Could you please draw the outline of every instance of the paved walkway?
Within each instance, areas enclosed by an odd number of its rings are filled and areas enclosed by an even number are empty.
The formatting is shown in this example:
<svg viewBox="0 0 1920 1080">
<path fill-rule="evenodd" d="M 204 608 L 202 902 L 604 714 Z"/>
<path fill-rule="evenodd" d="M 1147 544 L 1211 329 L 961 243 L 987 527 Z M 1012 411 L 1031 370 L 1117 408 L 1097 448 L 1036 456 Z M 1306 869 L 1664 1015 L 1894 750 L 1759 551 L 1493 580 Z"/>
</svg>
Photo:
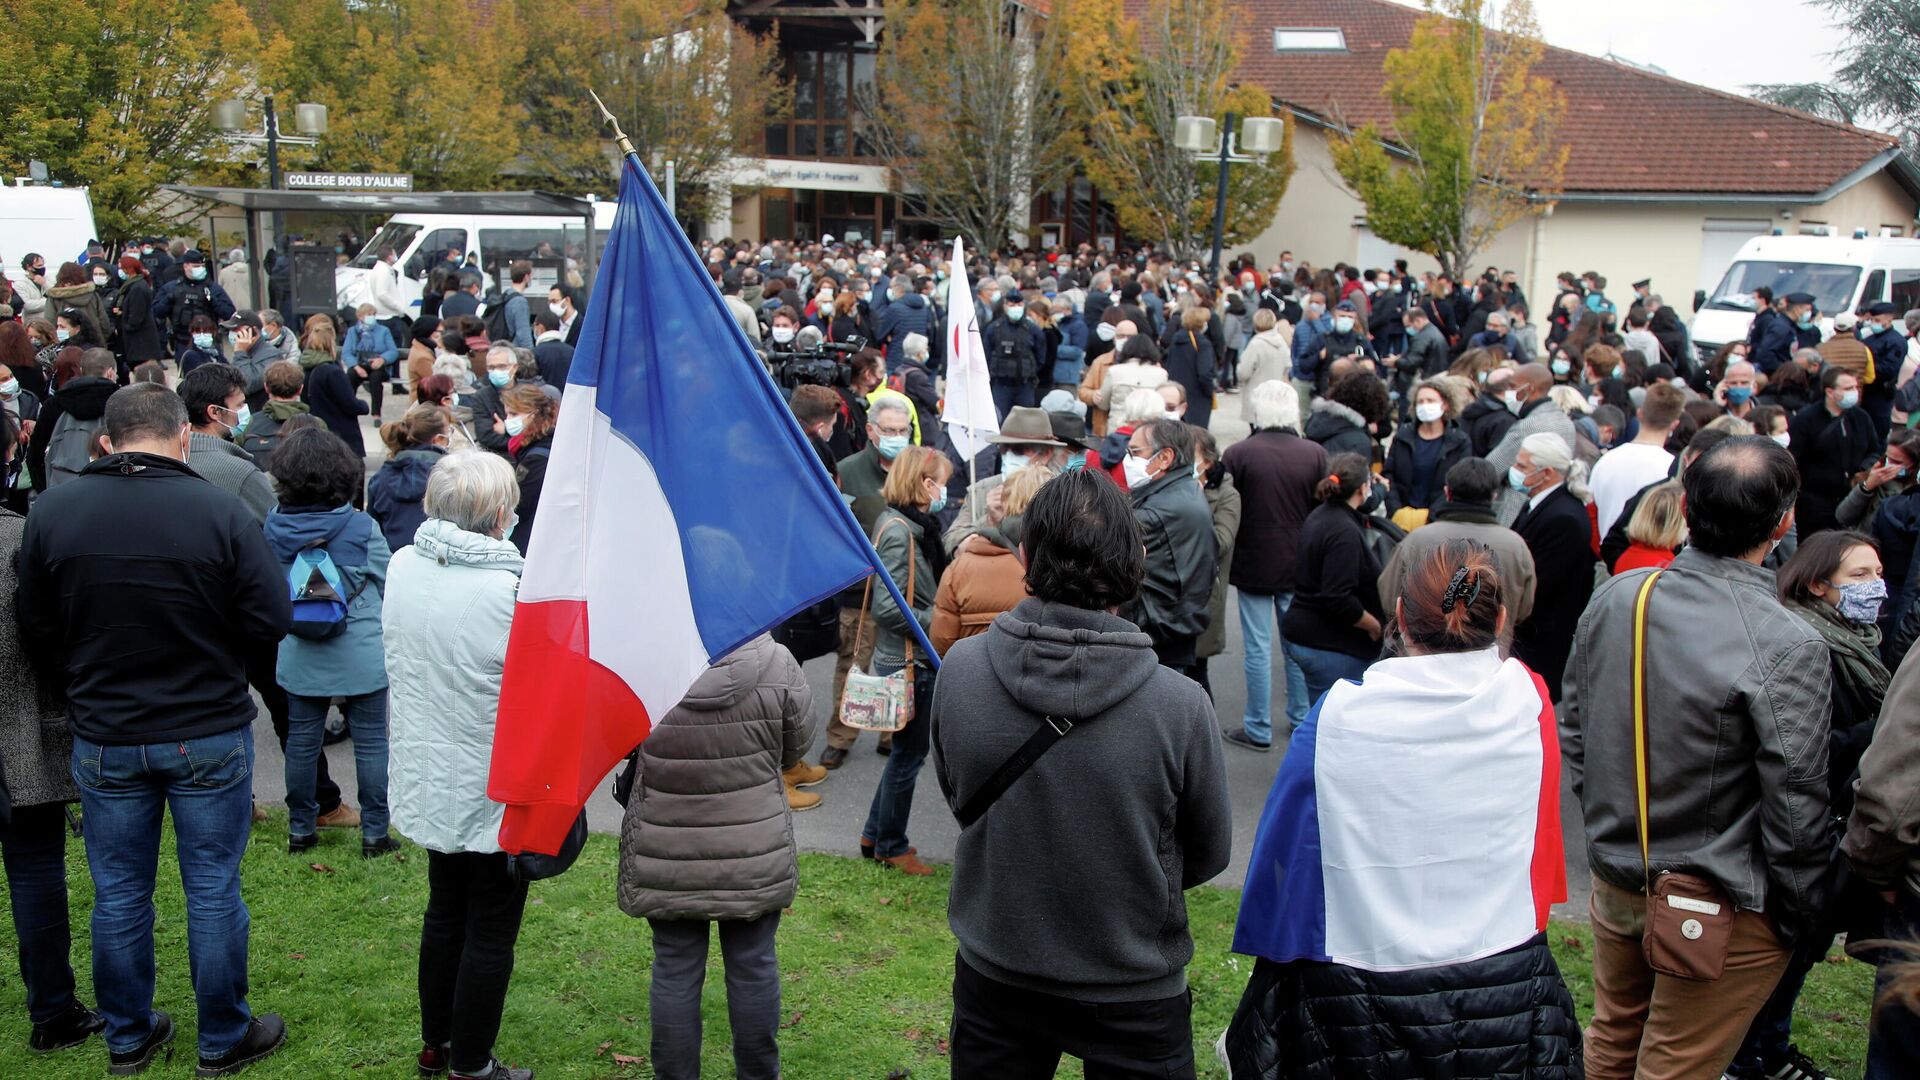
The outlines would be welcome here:
<svg viewBox="0 0 1920 1080">
<path fill-rule="evenodd" d="M 804 850 L 853 855 L 884 760 L 875 751 L 875 737 L 864 736 L 844 765 L 813 791 L 824 797 L 818 809 L 794 816 L 795 837 Z M 1214 884 L 1237 888 L 1244 882 L 1256 825 L 1285 749 L 1277 744 L 1274 752 L 1264 754 L 1224 747 L 1234 819 L 1234 860 Z M 929 770 L 923 772 L 916 793 L 909 834 L 923 858 L 942 862 L 952 859 L 958 829 Z M 1245 698 L 1240 629 L 1232 597 L 1227 604 L 1227 650 L 1210 665 L 1217 711 L 1225 726 L 1236 726 L 1243 714 Z M 1590 877 L 1584 855 L 1583 826 L 1570 791 L 1563 790 L 1562 798 L 1571 902 L 1555 908 L 1556 916 L 1585 919 Z M 264 714 L 256 726 L 258 753 L 257 791 L 263 800 L 276 801 L 284 795 L 282 759 Z M 820 734 L 808 759 L 815 762 L 823 745 L 834 661 L 829 655 L 805 664 Z M 618 829 L 621 811 L 603 785 L 587 807 L 592 830 L 610 833 Z M 1227 416 L 1238 416 L 1238 397 L 1228 396 L 1211 427 L 1224 446 L 1247 435 L 1246 425 Z M 343 789 L 352 790 L 353 767 L 350 744 L 328 747 L 330 769 Z M 1275 675 L 1273 716 L 1284 718 L 1284 679 Z M 397 415 L 390 398 L 386 411 L 390 418 Z M 370 451 L 379 440 L 369 432 Z"/>
</svg>

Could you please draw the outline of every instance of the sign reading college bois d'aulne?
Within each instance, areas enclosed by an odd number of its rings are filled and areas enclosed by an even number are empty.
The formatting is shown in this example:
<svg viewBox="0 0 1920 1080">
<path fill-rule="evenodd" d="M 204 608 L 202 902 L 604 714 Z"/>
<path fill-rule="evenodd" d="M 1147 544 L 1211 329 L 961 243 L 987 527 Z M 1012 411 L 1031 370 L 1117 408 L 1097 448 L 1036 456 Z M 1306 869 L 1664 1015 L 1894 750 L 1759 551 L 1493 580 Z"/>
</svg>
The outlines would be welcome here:
<svg viewBox="0 0 1920 1080">
<path fill-rule="evenodd" d="M 412 177 L 407 174 L 293 172 L 288 172 L 284 180 L 288 190 L 322 190 L 409 191 L 413 190 Z"/>
</svg>

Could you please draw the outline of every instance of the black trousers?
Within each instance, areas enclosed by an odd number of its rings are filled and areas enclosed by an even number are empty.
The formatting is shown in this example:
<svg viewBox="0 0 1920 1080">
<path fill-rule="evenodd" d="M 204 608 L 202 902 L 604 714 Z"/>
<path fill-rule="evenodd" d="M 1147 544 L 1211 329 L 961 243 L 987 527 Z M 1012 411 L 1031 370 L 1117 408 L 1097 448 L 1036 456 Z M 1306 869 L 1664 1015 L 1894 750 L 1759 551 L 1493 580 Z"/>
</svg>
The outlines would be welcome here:
<svg viewBox="0 0 1920 1080">
<path fill-rule="evenodd" d="M 67 820 L 64 805 L 52 803 L 13 807 L 11 825 L 0 829 L 0 859 L 4 860 L 13 924 L 16 931 L 19 963 L 30 1020 L 34 1023 L 52 1021 L 77 1005 L 75 977 L 70 961 L 71 937 L 66 870 Z"/>
<path fill-rule="evenodd" d="M 1192 1047 L 1191 995 L 1187 992 L 1159 1000 L 1117 1003 L 1081 1002 L 1009 986 L 985 977 L 956 957 L 953 1028 L 950 1043 L 953 1080 L 1042 1080 L 1053 1076 L 1063 1053 L 1082 1059 L 1087 1080 L 1183 1080 L 1197 1076 Z"/>
<path fill-rule="evenodd" d="M 429 896 L 422 931 L 419 977 L 423 1040 L 430 1045 L 451 1044 L 452 1071 L 470 1075 L 484 1071 L 491 1060 L 514 962 L 514 950 L 528 894 L 527 885 L 511 879 L 505 853 L 444 853 L 428 849 Z"/>
<path fill-rule="evenodd" d="M 277 681 L 277 642 L 257 641 L 250 644 L 246 659 L 247 679 L 260 696 L 269 713 L 279 746 L 284 753 L 289 733 L 288 695 Z M 316 794 L 320 815 L 331 813 L 341 805 L 341 791 L 328 772 L 326 757 L 323 753 L 318 760 L 316 771 Z"/>
<path fill-rule="evenodd" d="M 385 386 L 389 376 L 388 368 L 384 365 L 376 368 L 367 367 L 368 375 L 363 377 L 349 369 L 349 376 L 353 391 L 357 393 L 363 385 L 367 388 L 371 405 L 371 415 L 378 424 L 381 413 Z"/>
</svg>

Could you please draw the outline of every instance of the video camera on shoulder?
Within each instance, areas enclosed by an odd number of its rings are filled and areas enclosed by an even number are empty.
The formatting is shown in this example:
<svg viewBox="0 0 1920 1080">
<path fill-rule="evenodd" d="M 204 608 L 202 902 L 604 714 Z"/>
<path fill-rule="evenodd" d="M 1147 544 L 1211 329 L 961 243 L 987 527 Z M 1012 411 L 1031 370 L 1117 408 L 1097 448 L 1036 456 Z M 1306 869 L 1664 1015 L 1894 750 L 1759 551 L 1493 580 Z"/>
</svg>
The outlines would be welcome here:
<svg viewBox="0 0 1920 1080">
<path fill-rule="evenodd" d="M 787 391 L 801 385 L 818 385 L 833 388 L 850 387 L 851 368 L 846 359 L 866 346 L 864 340 L 859 338 L 840 343 L 826 341 L 818 327 L 806 327 L 797 334 L 790 350 L 773 349 L 767 355 L 777 383 Z"/>
</svg>

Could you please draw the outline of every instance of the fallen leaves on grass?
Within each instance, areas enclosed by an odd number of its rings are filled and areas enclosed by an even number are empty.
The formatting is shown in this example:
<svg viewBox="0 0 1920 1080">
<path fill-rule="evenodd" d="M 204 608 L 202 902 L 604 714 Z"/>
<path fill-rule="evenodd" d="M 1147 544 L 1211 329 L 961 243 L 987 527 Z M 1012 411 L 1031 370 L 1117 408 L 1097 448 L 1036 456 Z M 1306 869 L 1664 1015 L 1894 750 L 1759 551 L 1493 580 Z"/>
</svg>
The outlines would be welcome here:
<svg viewBox="0 0 1920 1080">
<path fill-rule="evenodd" d="M 309 865 L 311 870 L 324 874 L 332 874 L 336 873 L 335 869 L 325 864 L 316 862 Z"/>
<path fill-rule="evenodd" d="M 795 1012 L 787 1022 L 781 1025 L 782 1028 L 792 1028 L 798 1025 L 804 1016 L 804 1012 Z"/>
</svg>

